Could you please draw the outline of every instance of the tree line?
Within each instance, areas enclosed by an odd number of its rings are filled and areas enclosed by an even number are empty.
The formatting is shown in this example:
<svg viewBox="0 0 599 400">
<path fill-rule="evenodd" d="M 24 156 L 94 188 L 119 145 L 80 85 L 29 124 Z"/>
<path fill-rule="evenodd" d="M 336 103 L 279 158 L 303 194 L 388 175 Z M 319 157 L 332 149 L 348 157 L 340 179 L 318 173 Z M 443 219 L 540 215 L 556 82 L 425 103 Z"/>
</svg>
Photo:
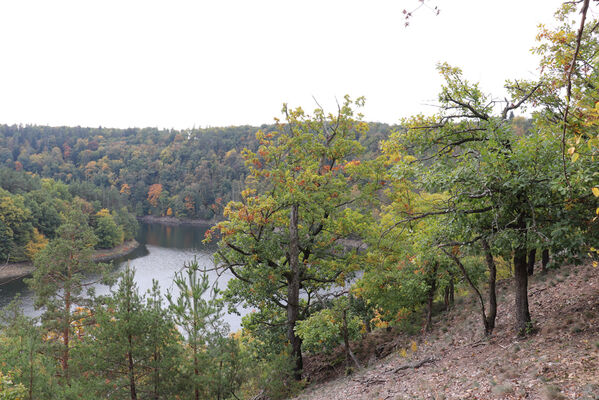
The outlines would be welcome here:
<svg viewBox="0 0 599 400">
<path fill-rule="evenodd" d="M 118 209 L 125 207 L 138 216 L 149 215 L 211 220 L 219 218 L 227 201 L 239 199 L 239 193 L 243 190 L 247 173 L 241 153 L 246 148 L 255 150 L 258 144 L 254 134 L 258 128 L 249 126 L 180 130 L 162 130 L 150 128 L 137 128 L 125 129 L 0 125 L 0 165 L 13 170 L 29 172 L 69 184 L 73 193 L 90 201 L 99 202 L 103 208 Z M 376 153 L 378 138 L 387 137 L 392 127 L 385 124 L 372 124 L 374 135 L 368 138 L 368 147 Z M 260 128 L 267 131 L 275 128 L 270 125 L 264 125 Z"/>
</svg>

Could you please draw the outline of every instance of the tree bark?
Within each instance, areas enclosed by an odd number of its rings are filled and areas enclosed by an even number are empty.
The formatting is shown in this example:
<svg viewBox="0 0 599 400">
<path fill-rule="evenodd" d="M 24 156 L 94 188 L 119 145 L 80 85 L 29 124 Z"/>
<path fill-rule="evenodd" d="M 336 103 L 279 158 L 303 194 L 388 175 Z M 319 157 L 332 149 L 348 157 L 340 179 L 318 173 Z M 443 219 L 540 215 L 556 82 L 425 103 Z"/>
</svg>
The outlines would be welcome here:
<svg viewBox="0 0 599 400">
<path fill-rule="evenodd" d="M 531 249 L 528 254 L 527 269 L 528 276 L 532 276 L 534 272 L 534 267 L 536 255 L 536 249 Z"/>
<path fill-rule="evenodd" d="M 129 382 L 130 390 L 130 396 L 131 400 L 137 400 L 136 388 L 134 370 L 134 366 L 132 354 L 132 335 L 128 333 L 128 340 L 129 350 L 127 354 L 128 360 L 129 379 L 130 383 Z"/>
<path fill-rule="evenodd" d="M 450 274 L 449 284 L 445 287 L 444 298 L 445 309 L 448 310 L 453 306 L 454 302 L 454 291 L 455 293 L 454 284 L 454 278 L 453 274 Z"/>
<path fill-rule="evenodd" d="M 489 287 L 488 289 L 489 305 L 489 312 L 485 319 L 485 335 L 491 335 L 495 327 L 495 323 L 497 312 L 496 283 L 496 267 L 490 247 L 486 239 L 483 239 L 481 243 L 484 251 L 487 266 L 489 273 L 488 283 Z"/>
<path fill-rule="evenodd" d="M 355 356 L 352 352 L 350 345 L 349 339 L 349 335 L 347 321 L 347 310 L 344 309 L 342 315 L 343 321 L 342 334 L 344 342 L 344 346 L 346 351 L 346 363 L 348 367 L 352 364 L 352 360 L 358 369 L 361 369 L 361 366 Z"/>
<path fill-rule="evenodd" d="M 70 387 L 69 360 L 69 353 L 70 345 L 69 341 L 70 337 L 71 315 L 70 308 L 71 310 L 71 293 L 72 271 L 71 267 L 73 260 L 73 254 L 69 253 L 69 262 L 67 266 L 67 280 L 64 289 L 65 312 L 64 316 L 63 337 L 63 341 L 64 347 L 63 352 L 62 367 L 66 384 Z"/>
<path fill-rule="evenodd" d="M 429 289 L 427 295 L 427 312 L 425 324 L 423 328 L 423 332 L 426 331 L 430 331 L 432 328 L 432 316 L 434 296 L 436 291 L 437 281 L 437 274 L 438 264 L 434 262 L 433 268 L 429 277 L 428 281 Z"/>
<path fill-rule="evenodd" d="M 70 309 L 71 305 L 70 300 L 70 290 L 67 288 L 65 288 L 65 319 L 63 329 L 63 348 L 62 367 L 66 384 L 70 386 L 69 365 L 69 348 L 70 320 Z"/>
<path fill-rule="evenodd" d="M 543 249 L 542 254 L 542 259 L 541 263 L 542 267 L 542 273 L 546 273 L 547 271 L 547 267 L 550 259 L 549 250 L 550 249 Z"/>
<path fill-rule="evenodd" d="M 464 277 L 479 300 L 480 308 L 481 315 L 485 331 L 485 335 L 489 335 L 488 331 L 486 311 L 484 299 L 479 290 L 474 283 L 468 274 L 464 266 L 456 255 L 445 250 L 442 251 L 451 258 L 452 258 L 455 263 L 461 271 Z"/>
<path fill-rule="evenodd" d="M 523 336 L 525 335 L 531 321 L 527 294 L 528 290 L 527 252 L 526 251 L 526 247 L 524 245 L 515 249 L 514 256 L 515 294 L 515 305 L 516 323 L 515 328 L 518 335 Z"/>
<path fill-rule="evenodd" d="M 287 307 L 287 337 L 292 349 L 292 357 L 295 359 L 294 378 L 301 381 L 303 364 L 301 349 L 301 340 L 295 333 L 295 326 L 299 316 L 300 267 L 299 255 L 300 251 L 298 226 L 299 212 L 299 206 L 295 204 L 291 206 L 290 217 L 289 232 L 290 238 L 288 252 L 289 259 L 290 273 L 288 280 Z"/>
</svg>

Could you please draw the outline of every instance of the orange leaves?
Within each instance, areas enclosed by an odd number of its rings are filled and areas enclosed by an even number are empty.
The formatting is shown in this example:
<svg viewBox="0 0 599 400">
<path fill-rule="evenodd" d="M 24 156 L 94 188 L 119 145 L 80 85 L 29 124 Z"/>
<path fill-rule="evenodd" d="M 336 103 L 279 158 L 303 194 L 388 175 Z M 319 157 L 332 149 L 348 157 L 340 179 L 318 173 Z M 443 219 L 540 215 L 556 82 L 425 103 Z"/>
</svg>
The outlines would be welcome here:
<svg viewBox="0 0 599 400">
<path fill-rule="evenodd" d="M 158 203 L 158 200 L 162 192 L 163 188 L 161 184 L 154 184 L 149 187 L 147 199 L 151 205 L 156 207 Z"/>
<path fill-rule="evenodd" d="M 260 169 L 264 166 L 263 165 L 258 159 L 254 159 L 251 161 L 254 166 L 258 169 Z"/>
<path fill-rule="evenodd" d="M 263 148 L 261 148 L 258 150 L 258 154 L 263 158 L 266 158 L 267 157 L 269 153 Z"/>
<path fill-rule="evenodd" d="M 121 186 L 120 193 L 122 194 L 129 195 L 131 194 L 131 190 L 130 186 L 126 183 L 125 183 Z"/>
<path fill-rule="evenodd" d="M 195 204 L 193 199 L 191 196 L 187 195 L 184 199 L 184 205 L 187 210 L 193 212 L 195 209 Z"/>
<path fill-rule="evenodd" d="M 350 168 L 355 166 L 359 166 L 361 163 L 361 161 L 359 160 L 353 160 L 346 163 L 343 168 Z"/>
</svg>

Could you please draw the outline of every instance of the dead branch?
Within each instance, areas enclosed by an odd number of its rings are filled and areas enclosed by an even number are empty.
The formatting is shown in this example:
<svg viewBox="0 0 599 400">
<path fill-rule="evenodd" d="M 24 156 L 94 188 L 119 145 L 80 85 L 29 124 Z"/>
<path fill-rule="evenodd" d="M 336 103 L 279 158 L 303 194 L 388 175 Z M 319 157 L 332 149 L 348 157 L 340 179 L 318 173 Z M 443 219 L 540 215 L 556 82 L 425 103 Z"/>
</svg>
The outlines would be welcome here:
<svg viewBox="0 0 599 400">
<path fill-rule="evenodd" d="M 415 369 L 419 368 L 428 363 L 432 363 L 438 360 L 434 357 L 429 357 L 417 362 L 404 364 L 400 366 L 393 369 L 393 373 L 396 373 L 402 370 L 411 369 Z"/>
</svg>

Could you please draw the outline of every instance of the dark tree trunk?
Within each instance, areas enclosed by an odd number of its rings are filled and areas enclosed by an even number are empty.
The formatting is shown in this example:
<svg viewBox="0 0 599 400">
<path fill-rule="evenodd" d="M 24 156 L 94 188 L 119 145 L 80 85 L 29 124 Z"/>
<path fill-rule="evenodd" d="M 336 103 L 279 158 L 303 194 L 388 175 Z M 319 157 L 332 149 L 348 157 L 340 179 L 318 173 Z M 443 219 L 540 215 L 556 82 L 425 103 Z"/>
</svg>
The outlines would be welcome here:
<svg viewBox="0 0 599 400">
<path fill-rule="evenodd" d="M 542 259 L 541 263 L 542 267 L 542 273 L 546 273 L 547 272 L 547 268 L 550 258 L 549 253 L 549 249 L 543 249 L 542 254 Z"/>
<path fill-rule="evenodd" d="M 65 302 L 65 320 L 63 328 L 63 344 L 62 367 L 65 381 L 68 386 L 70 386 L 69 361 L 69 353 L 70 345 L 69 343 L 71 316 L 70 310 L 71 306 L 71 293 L 70 288 L 64 288 L 65 294 L 64 293 Z M 69 268 L 69 280 L 71 279 L 70 266 Z"/>
<path fill-rule="evenodd" d="M 371 333 L 372 329 L 371 330 L 370 322 L 369 318 L 364 318 L 362 322 L 363 322 L 365 329 L 366 333 Z"/>
<path fill-rule="evenodd" d="M 299 316 L 300 267 L 299 256 L 300 251 L 298 230 L 299 206 L 295 204 L 291 207 L 289 231 L 290 237 L 288 252 L 289 258 L 290 274 L 288 280 L 287 307 L 287 338 L 292 348 L 292 356 L 295 360 L 294 377 L 297 380 L 301 380 L 303 366 L 303 362 L 301 350 L 301 340 L 295 333 L 295 326 Z"/>
<path fill-rule="evenodd" d="M 351 370 L 349 367 L 353 362 L 359 370 L 362 368 L 358 360 L 353 353 L 351 349 L 349 339 L 349 335 L 347 321 L 347 310 L 344 309 L 342 315 L 343 321 L 342 334 L 344 342 L 344 345 L 346 353 L 346 362 L 348 367 L 348 374 Z"/>
<path fill-rule="evenodd" d="M 514 258 L 515 292 L 515 307 L 516 321 L 515 328 L 517 333 L 522 336 L 526 334 L 528 328 L 531 321 L 527 296 L 528 288 L 527 254 L 525 245 L 515 249 Z"/>
<path fill-rule="evenodd" d="M 448 285 L 445 287 L 444 294 L 444 301 L 445 309 L 448 310 L 453 306 L 454 302 L 454 277 L 451 273 Z"/>
<path fill-rule="evenodd" d="M 194 400 L 199 400 L 200 395 L 197 380 L 199 377 L 199 367 L 198 352 L 198 348 L 197 339 L 195 339 L 195 333 L 194 334 L 194 341 L 192 345 L 193 353 L 194 374 L 196 379 L 196 382 L 194 382 Z M 196 329 L 196 324 L 194 321 L 194 332 L 197 332 Z M 195 321 L 195 317 L 194 315 L 194 319 Z"/>
<path fill-rule="evenodd" d="M 485 335 L 491 335 L 495 327 L 495 323 L 497 312 L 496 283 L 496 267 L 490 247 L 486 239 L 482 239 L 482 245 L 485 255 L 486 262 L 489 273 L 488 283 L 489 287 L 488 289 L 489 305 L 489 312 L 485 319 Z"/>
<path fill-rule="evenodd" d="M 434 296 L 436 291 L 437 281 L 437 274 L 438 264 L 434 262 L 433 268 L 429 277 L 428 281 L 429 289 L 427 295 L 427 312 L 425 324 L 422 331 L 430 331 L 432 328 L 432 317 Z"/>
<path fill-rule="evenodd" d="M 136 388 L 135 379 L 134 368 L 134 364 L 132 354 L 132 334 L 128 334 L 128 340 L 129 350 L 127 354 L 128 360 L 129 383 L 130 389 L 130 396 L 131 400 L 137 400 Z"/>
<path fill-rule="evenodd" d="M 531 249 L 528 254 L 527 269 L 528 276 L 532 276 L 534 272 L 534 267 L 536 255 L 536 249 Z"/>
<path fill-rule="evenodd" d="M 486 313 L 485 303 L 480 291 L 476 286 L 468 274 L 464 266 L 456 255 L 445 250 L 443 250 L 445 254 L 452 258 L 461 271 L 464 277 L 479 300 L 480 308 L 481 315 L 485 332 L 485 336 L 490 334 L 488 327 L 488 319 Z"/>
</svg>

